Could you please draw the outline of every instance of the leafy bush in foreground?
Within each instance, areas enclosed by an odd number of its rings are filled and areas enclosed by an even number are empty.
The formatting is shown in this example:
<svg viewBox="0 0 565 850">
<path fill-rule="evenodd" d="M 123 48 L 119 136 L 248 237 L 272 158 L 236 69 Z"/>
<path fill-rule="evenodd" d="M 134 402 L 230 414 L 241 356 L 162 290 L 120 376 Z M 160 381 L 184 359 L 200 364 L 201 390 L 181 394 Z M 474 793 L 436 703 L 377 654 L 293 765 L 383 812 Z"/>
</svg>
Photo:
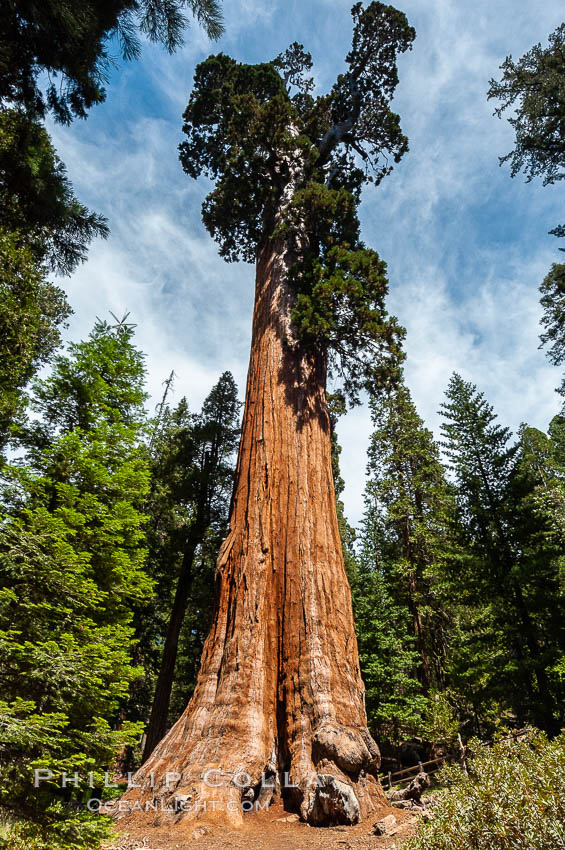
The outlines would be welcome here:
<svg viewBox="0 0 565 850">
<path fill-rule="evenodd" d="M 443 770 L 441 780 L 448 785 L 431 822 L 422 826 L 417 835 L 405 845 L 405 850 L 557 850 L 565 847 L 565 732 L 551 742 L 543 733 L 531 731 L 523 741 L 499 741 L 492 746 L 476 741 L 471 742 L 472 757 L 468 764 L 469 776 L 459 766 L 451 765 Z"/>
</svg>

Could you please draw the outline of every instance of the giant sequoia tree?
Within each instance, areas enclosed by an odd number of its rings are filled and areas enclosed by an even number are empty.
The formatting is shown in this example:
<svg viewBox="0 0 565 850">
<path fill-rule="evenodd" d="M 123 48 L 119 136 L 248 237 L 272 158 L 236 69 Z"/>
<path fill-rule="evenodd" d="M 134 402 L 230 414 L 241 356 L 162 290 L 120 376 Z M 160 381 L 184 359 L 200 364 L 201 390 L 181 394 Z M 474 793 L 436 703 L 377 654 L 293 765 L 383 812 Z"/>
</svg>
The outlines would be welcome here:
<svg viewBox="0 0 565 850">
<path fill-rule="evenodd" d="M 141 788 L 129 792 L 151 802 L 157 797 L 192 811 L 215 800 L 216 815 L 241 818 L 241 807 L 273 795 L 261 780 L 279 787 L 286 805 L 311 823 L 356 822 L 384 799 L 376 778 L 380 754 L 367 729 L 349 587 L 346 578 L 336 512 L 326 388 L 327 373 L 342 377 L 345 391 L 355 400 L 363 386 L 384 381 L 397 370 L 401 330 L 383 307 L 387 286 L 383 261 L 361 243 L 356 210 L 364 182 L 381 180 L 408 148 L 390 103 L 397 81 L 396 56 L 410 47 L 415 34 L 402 13 L 377 2 L 353 6 L 353 42 L 344 71 L 327 95 L 312 97 L 311 57 L 297 43 L 273 62 L 250 66 L 218 54 L 199 65 L 183 124 L 187 139 L 179 147 L 183 167 L 191 178 L 204 174 L 216 181 L 203 206 L 203 220 L 225 259 L 257 262 L 256 295 L 245 410 L 228 535 L 217 563 L 217 607 L 191 704 L 135 777 Z"/>
</svg>

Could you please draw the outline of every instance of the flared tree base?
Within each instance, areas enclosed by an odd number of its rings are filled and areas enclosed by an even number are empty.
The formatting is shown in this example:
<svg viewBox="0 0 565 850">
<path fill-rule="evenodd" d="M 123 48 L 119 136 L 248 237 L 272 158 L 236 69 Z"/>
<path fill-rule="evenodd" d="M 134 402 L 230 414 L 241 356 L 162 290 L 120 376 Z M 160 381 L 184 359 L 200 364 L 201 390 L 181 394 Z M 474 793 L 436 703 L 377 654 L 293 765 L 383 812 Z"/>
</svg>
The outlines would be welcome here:
<svg viewBox="0 0 565 850">
<path fill-rule="evenodd" d="M 315 826 L 354 825 L 381 811 L 387 805 L 384 793 L 375 775 L 369 771 L 375 767 L 374 760 L 361 735 L 350 730 L 325 727 L 316 737 L 315 750 L 317 761 L 283 770 L 273 769 L 273 764 L 252 765 L 244 758 L 227 757 L 222 761 L 188 766 L 156 754 L 135 777 L 133 785 L 120 802 L 119 818 L 125 822 L 139 820 L 156 826 L 181 825 L 186 829 L 195 821 L 222 823 L 236 827 L 241 825 L 247 813 L 267 811 L 273 803 L 281 803 L 286 811 L 298 814 L 303 821 Z"/>
</svg>

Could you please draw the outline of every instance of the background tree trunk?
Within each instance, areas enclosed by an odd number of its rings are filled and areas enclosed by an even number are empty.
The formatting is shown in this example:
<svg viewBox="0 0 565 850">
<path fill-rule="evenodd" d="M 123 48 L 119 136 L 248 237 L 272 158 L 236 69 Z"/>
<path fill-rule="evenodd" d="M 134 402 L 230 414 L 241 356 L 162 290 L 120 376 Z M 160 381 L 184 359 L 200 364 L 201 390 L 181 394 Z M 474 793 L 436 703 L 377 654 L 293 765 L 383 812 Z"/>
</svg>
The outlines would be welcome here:
<svg viewBox="0 0 565 850">
<path fill-rule="evenodd" d="M 199 541 L 188 540 L 183 556 L 180 574 L 177 582 L 156 684 L 149 722 L 147 726 L 142 761 L 146 761 L 167 730 L 170 702 L 180 636 L 190 597 L 192 577 L 192 570 L 196 546 Z"/>
<path fill-rule="evenodd" d="M 320 357 L 306 353 L 294 342 L 290 319 L 293 297 L 288 281 L 289 256 L 285 242 L 268 241 L 258 261 L 251 353 L 242 433 L 228 536 L 220 551 L 217 568 L 217 607 L 214 622 L 205 644 L 198 681 L 189 707 L 134 777 L 141 788 L 129 791 L 125 799 L 141 801 L 157 798 L 202 813 L 216 807 L 216 815 L 237 822 L 241 817 L 241 799 L 264 801 L 274 790 L 261 786 L 262 775 L 269 776 L 288 807 L 312 823 L 354 823 L 386 801 L 376 778 L 380 752 L 368 732 L 349 587 L 346 576 L 338 527 L 331 459 L 330 427 L 325 394 L 325 366 Z M 201 778 L 209 768 L 219 772 L 207 775 L 217 787 L 209 787 Z"/>
</svg>

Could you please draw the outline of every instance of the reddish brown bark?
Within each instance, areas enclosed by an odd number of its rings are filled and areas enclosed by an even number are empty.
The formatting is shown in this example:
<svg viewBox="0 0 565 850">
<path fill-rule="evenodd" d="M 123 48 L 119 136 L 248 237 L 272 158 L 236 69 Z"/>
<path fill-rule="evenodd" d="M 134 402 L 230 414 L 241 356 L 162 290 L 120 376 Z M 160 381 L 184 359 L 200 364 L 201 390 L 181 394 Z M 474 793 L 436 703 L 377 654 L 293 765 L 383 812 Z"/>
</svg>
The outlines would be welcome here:
<svg viewBox="0 0 565 850">
<path fill-rule="evenodd" d="M 354 822 L 385 802 L 376 774 L 380 754 L 367 729 L 349 586 L 345 574 L 337 518 L 331 460 L 330 428 L 325 396 L 325 367 L 320 357 L 304 353 L 293 340 L 290 318 L 292 294 L 287 280 L 284 243 L 268 243 L 258 262 L 252 341 L 245 409 L 228 538 L 222 546 L 217 565 L 217 612 L 205 645 L 195 693 L 187 709 L 134 778 L 143 788 L 129 791 L 127 801 L 162 799 L 189 809 L 179 817 L 192 819 L 197 806 L 237 822 L 241 817 L 240 799 L 266 801 L 273 791 L 260 785 L 264 775 L 282 796 L 287 807 L 313 823 Z M 177 772 L 178 776 L 166 788 L 166 772 Z M 218 770 L 206 776 L 217 788 L 202 782 L 205 770 Z M 154 789 L 147 787 L 153 773 Z"/>
</svg>

